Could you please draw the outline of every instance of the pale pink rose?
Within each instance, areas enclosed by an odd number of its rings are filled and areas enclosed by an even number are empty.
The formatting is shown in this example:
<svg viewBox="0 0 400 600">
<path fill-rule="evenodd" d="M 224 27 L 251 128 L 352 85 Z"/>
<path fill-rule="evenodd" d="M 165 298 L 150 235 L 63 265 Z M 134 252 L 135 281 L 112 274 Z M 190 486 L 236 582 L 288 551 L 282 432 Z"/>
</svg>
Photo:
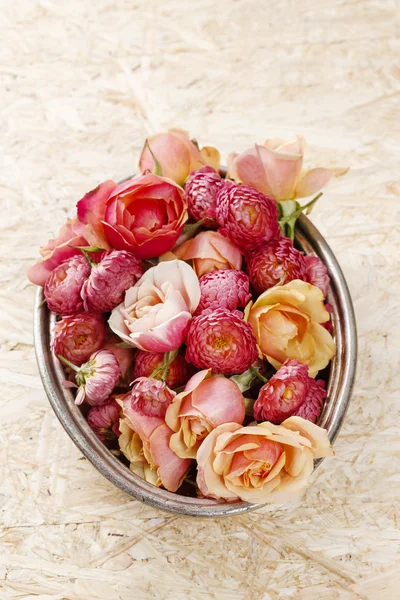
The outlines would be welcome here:
<svg viewBox="0 0 400 600">
<path fill-rule="evenodd" d="M 52 271 L 63 262 L 77 254 L 81 255 L 81 251 L 70 246 L 86 246 L 89 244 L 83 234 L 83 225 L 76 219 L 69 219 L 66 223 L 60 230 L 57 238 L 49 240 L 46 245 L 41 248 L 40 253 L 42 257 L 41 261 L 32 266 L 28 271 L 28 277 L 31 282 L 39 286 L 44 286 Z"/>
<path fill-rule="evenodd" d="M 156 486 L 162 486 L 173 493 L 179 488 L 190 466 L 190 460 L 179 458 L 169 447 L 170 439 L 173 432 L 166 424 L 163 418 L 145 415 L 133 410 L 131 406 L 130 394 L 115 397 L 122 408 L 124 417 L 120 421 L 119 427 L 121 432 L 119 439 L 119 445 L 122 452 L 130 462 L 130 469 L 137 475 Z"/>
<path fill-rule="evenodd" d="M 142 151 L 139 162 L 139 167 L 141 171 L 154 170 L 155 164 L 151 155 L 151 151 L 162 167 L 163 176 L 171 179 L 180 185 L 183 185 L 191 171 L 197 170 L 206 165 L 213 167 L 218 172 L 220 163 L 220 155 L 217 149 L 210 147 L 205 147 L 200 150 L 196 144 L 190 139 L 189 135 L 186 131 L 174 128 L 165 133 L 161 133 L 150 137 L 145 144 Z"/>
<path fill-rule="evenodd" d="M 200 298 L 200 286 L 196 275 L 192 268 L 182 261 L 174 260 L 161 263 L 149 269 L 135 285 L 126 292 L 124 302 L 113 310 L 109 322 L 110 327 L 121 339 L 138 348 L 150 352 L 167 352 L 177 349 L 184 342 L 189 322 L 198 305 Z"/>
<path fill-rule="evenodd" d="M 257 504 L 270 503 L 286 503 L 298 498 L 305 490 L 312 472 L 314 459 L 334 455 L 326 431 L 318 426 L 301 418 L 292 416 L 280 425 L 275 425 L 265 422 L 255 426 L 243 427 L 236 423 L 225 423 L 213 430 L 206 438 L 197 452 L 198 473 L 197 484 L 203 496 L 232 501 L 240 500 Z"/>
<path fill-rule="evenodd" d="M 174 258 L 178 258 L 185 261 L 192 261 L 193 268 L 199 278 L 206 273 L 220 269 L 233 269 L 240 270 L 242 263 L 242 257 L 239 250 L 232 241 L 219 233 L 214 231 L 205 231 L 198 234 L 193 238 L 186 241 L 174 248 L 172 252 L 167 253 L 160 257 L 160 261 L 166 261 Z"/>
<path fill-rule="evenodd" d="M 229 175 L 236 181 L 253 187 L 277 200 L 284 200 L 307 197 L 316 193 L 330 181 L 332 177 L 344 175 L 348 170 L 341 168 L 333 169 L 317 167 L 307 171 L 302 169 L 306 143 L 302 136 L 298 136 L 294 142 L 287 142 L 279 138 L 267 139 L 263 145 L 257 145 L 241 154 L 231 153 L 228 157 L 228 165 Z"/>
<path fill-rule="evenodd" d="M 180 458 L 196 458 L 197 451 L 205 437 L 220 424 L 233 421 L 241 424 L 245 416 L 245 405 L 243 396 L 235 382 L 222 376 L 211 377 L 211 369 L 198 372 L 188 382 L 184 391 L 177 395 L 169 406 L 165 416 L 166 423 L 174 432 L 170 441 L 170 447 Z"/>
</svg>

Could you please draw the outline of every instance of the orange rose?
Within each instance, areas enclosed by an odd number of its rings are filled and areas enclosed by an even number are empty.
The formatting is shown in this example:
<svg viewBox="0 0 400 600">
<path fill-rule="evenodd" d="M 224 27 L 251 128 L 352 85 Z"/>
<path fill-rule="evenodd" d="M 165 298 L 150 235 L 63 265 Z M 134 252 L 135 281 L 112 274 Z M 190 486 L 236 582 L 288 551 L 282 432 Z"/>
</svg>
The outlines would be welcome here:
<svg viewBox="0 0 400 600">
<path fill-rule="evenodd" d="M 244 427 L 236 423 L 226 423 L 219 426 L 210 433 L 201 445 L 197 453 L 198 472 L 197 485 L 204 496 L 231 501 L 241 500 L 254 503 L 282 503 L 289 502 L 300 496 L 305 489 L 313 469 L 313 462 L 315 458 L 331 456 L 334 454 L 325 430 L 299 417 L 290 417 L 279 426 L 266 422 L 253 426 Z"/>
<path fill-rule="evenodd" d="M 267 359 L 277 370 L 286 359 L 296 359 L 308 365 L 310 376 L 315 377 L 319 370 L 325 368 L 333 357 L 335 352 L 335 344 L 330 333 L 320 324 L 329 321 L 329 314 L 324 305 L 324 297 L 322 291 L 317 287 L 300 280 L 295 280 L 282 286 L 276 286 L 269 289 L 259 296 L 255 303 L 246 307 L 245 318 L 251 325 L 256 337 L 261 357 Z"/>
</svg>

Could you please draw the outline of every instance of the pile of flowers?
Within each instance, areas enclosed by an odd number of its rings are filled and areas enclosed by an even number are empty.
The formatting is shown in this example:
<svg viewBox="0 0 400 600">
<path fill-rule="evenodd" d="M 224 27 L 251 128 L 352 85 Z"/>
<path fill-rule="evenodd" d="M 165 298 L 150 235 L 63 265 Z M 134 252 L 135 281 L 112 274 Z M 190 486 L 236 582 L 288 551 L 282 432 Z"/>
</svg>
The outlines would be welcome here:
<svg viewBox="0 0 400 600">
<path fill-rule="evenodd" d="M 46 306 L 58 316 L 52 335 L 52 351 L 65 368 L 65 386 L 72 388 L 90 427 L 140 478 L 170 491 L 229 502 L 241 500 L 258 503 L 290 501 L 303 493 L 312 472 L 314 458 L 334 455 L 325 430 L 316 425 L 326 397 L 325 380 L 317 375 L 327 368 L 335 352 L 330 315 L 332 309 L 326 301 L 329 285 L 328 269 L 316 255 L 304 255 L 294 244 L 295 220 L 304 209 L 310 210 L 316 198 L 301 207 L 297 199 L 314 195 L 334 176 L 344 173 L 319 167 L 303 171 L 304 140 L 300 137 L 290 144 L 274 138 L 243 153 L 229 155 L 227 176 L 221 175 L 219 151 L 211 147 L 202 148 L 179 129 L 147 139 L 139 161 L 140 174 L 124 182 L 105 181 L 78 201 L 76 216 L 65 223 L 58 235 L 41 249 L 42 259 L 29 270 L 30 281 L 44 288 Z"/>
</svg>

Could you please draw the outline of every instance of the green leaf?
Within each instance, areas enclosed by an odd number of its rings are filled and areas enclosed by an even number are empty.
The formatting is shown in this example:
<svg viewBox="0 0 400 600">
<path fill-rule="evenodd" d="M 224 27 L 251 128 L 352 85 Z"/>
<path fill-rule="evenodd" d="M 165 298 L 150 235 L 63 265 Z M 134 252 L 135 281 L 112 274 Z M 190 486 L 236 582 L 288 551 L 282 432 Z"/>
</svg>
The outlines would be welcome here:
<svg viewBox="0 0 400 600">
<path fill-rule="evenodd" d="M 183 235 L 188 234 L 192 234 L 198 230 L 202 225 L 204 223 L 205 219 L 204 218 L 194 223 L 185 225 L 183 229 Z"/>
<path fill-rule="evenodd" d="M 105 251 L 105 249 L 97 246 L 76 246 L 70 245 L 69 247 L 81 250 L 82 251 L 84 251 L 88 253 L 103 252 Z"/>
<path fill-rule="evenodd" d="M 157 159 L 156 157 L 152 151 L 148 142 L 148 139 L 146 139 L 145 145 L 148 149 L 154 162 L 154 174 L 158 176 L 163 176 L 163 170 L 161 164 Z"/>
<path fill-rule="evenodd" d="M 254 371 L 257 371 L 251 367 L 243 373 L 238 375 L 234 375 L 229 378 L 236 383 L 242 393 L 250 389 L 253 383 L 257 378 L 257 376 Z"/>
</svg>

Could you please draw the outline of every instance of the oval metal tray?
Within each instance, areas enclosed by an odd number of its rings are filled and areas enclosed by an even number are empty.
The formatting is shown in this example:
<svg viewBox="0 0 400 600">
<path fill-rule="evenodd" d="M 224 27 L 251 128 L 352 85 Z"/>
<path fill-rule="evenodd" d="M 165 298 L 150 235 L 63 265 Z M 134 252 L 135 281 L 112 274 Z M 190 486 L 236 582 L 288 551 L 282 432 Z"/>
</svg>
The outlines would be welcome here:
<svg viewBox="0 0 400 600">
<path fill-rule="evenodd" d="M 259 508 L 261 505 L 242 502 L 231 504 L 183 496 L 151 485 L 130 471 L 96 436 L 87 423 L 79 408 L 74 403 L 74 399 L 70 390 L 63 387 L 64 373 L 60 363 L 53 355 L 50 348 L 51 340 L 51 331 L 55 321 L 55 316 L 49 312 L 46 306 L 41 306 L 43 299 L 43 291 L 40 287 L 37 294 L 34 315 L 34 341 L 39 372 L 47 395 L 53 409 L 65 430 L 84 455 L 109 481 L 128 494 L 147 504 L 160 509 L 180 514 L 204 517 L 217 517 L 242 513 Z M 297 221 L 296 230 L 296 243 L 306 253 L 314 252 L 322 259 L 327 267 L 331 282 L 331 286 L 327 299 L 333 307 L 333 333 L 336 344 L 336 355 L 331 363 L 327 389 L 328 395 L 318 424 L 327 430 L 330 441 L 333 443 L 339 432 L 350 400 L 355 376 L 357 356 L 357 340 L 356 325 L 353 307 L 347 285 L 340 267 L 333 253 L 323 237 L 306 216 L 302 215 Z M 315 462 L 316 468 L 322 459 Z"/>
</svg>

